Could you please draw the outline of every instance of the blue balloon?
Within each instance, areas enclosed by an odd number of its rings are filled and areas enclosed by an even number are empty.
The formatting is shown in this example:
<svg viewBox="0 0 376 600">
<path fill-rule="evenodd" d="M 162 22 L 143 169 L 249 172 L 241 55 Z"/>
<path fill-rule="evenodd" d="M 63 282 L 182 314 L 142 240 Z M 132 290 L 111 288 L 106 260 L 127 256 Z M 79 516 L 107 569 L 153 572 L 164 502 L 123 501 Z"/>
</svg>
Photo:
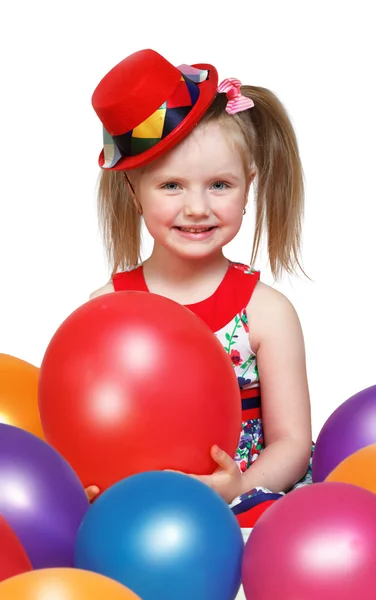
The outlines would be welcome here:
<svg viewBox="0 0 376 600">
<path fill-rule="evenodd" d="M 241 567 L 244 548 L 242 533 L 235 516 L 220 496 L 202 482 L 181 473 L 162 471 L 152 471 L 134 475 L 119 482 L 107 489 L 88 510 L 80 526 L 76 540 L 75 557 L 75 567 L 102 574 L 121 582 L 145 600 L 234 600 L 239 590 L 241 581 Z"/>
</svg>

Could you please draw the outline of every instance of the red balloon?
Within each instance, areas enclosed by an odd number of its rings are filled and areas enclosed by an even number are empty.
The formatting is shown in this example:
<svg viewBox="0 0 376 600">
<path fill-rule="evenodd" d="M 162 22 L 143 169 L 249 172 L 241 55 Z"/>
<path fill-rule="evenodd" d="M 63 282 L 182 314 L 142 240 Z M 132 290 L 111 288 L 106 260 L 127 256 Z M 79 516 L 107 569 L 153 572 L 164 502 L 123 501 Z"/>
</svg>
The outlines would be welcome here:
<svg viewBox="0 0 376 600">
<path fill-rule="evenodd" d="M 12 577 L 32 570 L 32 565 L 19 539 L 4 517 L 0 514 L 0 582 Z"/>
<path fill-rule="evenodd" d="M 296 489 L 277 501 L 258 520 L 247 541 L 243 557 L 242 579 L 246 600 L 269 600 L 273 598 L 315 600 L 352 600 L 357 597 L 366 600 L 374 600 L 376 584 L 376 494 L 351 484 L 332 482 L 324 482 Z"/>
<path fill-rule="evenodd" d="M 230 359 L 213 333 L 202 320 L 186 308 L 173 301 L 152 293 L 124 291 L 104 295 L 91 300 L 73 312 L 57 330 L 47 349 L 40 368 L 39 387 L 39 410 L 46 439 L 65 457 L 77 473 L 85 487 L 92 484 L 98 485 L 102 491 L 117 481 L 138 472 L 165 469 L 176 469 L 187 473 L 210 474 L 217 466 L 210 457 L 210 446 L 217 444 L 232 456 L 236 453 L 241 427 L 241 407 L 240 392 Z"/>
</svg>

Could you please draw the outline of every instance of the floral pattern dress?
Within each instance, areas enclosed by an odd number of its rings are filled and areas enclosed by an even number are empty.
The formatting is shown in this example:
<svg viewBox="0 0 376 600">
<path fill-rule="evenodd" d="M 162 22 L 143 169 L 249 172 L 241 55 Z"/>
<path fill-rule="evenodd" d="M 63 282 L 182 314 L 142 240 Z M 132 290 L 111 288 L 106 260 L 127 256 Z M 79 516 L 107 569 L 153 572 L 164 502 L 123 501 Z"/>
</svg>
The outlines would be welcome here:
<svg viewBox="0 0 376 600">
<path fill-rule="evenodd" d="M 248 321 L 246 309 L 242 308 L 228 324 L 215 333 L 232 362 L 239 385 L 241 391 L 259 388 L 259 377 L 256 354 L 250 346 Z M 258 457 L 265 448 L 262 418 L 261 417 L 244 420 L 243 419 L 238 448 L 234 459 L 242 472 L 246 471 Z M 265 488 L 257 487 L 234 499 L 231 505 L 234 513 L 238 515 L 251 509 L 261 502 L 277 499 L 286 494 L 282 492 L 276 494 Z M 303 478 L 293 486 L 292 490 L 312 483 L 312 466 L 313 444 L 310 463 L 307 471 Z M 259 272 L 245 265 L 233 263 L 234 268 L 242 271 L 245 276 L 255 276 L 259 279 Z"/>
</svg>

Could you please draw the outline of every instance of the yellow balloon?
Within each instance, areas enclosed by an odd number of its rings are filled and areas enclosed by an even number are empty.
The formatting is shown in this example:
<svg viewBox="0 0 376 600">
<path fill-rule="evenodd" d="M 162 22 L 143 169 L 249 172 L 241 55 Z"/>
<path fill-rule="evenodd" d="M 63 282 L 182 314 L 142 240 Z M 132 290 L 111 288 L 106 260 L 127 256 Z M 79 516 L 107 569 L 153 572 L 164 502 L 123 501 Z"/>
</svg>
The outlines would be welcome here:
<svg viewBox="0 0 376 600">
<path fill-rule="evenodd" d="M 141 600 L 141 598 L 120 583 L 104 576 L 88 571 L 70 568 L 53 568 L 35 570 L 10 578 L 0 583 L 0 600 Z"/>
<path fill-rule="evenodd" d="M 38 390 L 39 368 L 27 362 L 7 354 L 0 354 L 0 423 L 16 426 L 29 432 L 44 440 L 45 439 L 40 419 L 38 405 Z"/>
<path fill-rule="evenodd" d="M 337 482 L 350 483 L 376 493 L 376 443 L 362 448 L 346 458 L 327 476 L 326 481 L 332 481 Z"/>
</svg>

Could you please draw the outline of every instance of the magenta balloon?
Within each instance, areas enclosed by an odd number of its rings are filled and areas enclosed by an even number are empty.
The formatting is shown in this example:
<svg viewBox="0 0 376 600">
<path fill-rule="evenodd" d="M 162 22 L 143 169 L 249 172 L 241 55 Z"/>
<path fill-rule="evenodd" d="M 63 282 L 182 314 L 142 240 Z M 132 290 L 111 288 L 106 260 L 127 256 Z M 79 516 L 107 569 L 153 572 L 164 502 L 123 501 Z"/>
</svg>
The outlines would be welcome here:
<svg viewBox="0 0 376 600">
<path fill-rule="evenodd" d="M 0 511 L 19 538 L 34 568 L 63 567 L 72 567 L 74 562 L 74 550 L 77 531 L 85 514 L 89 507 L 87 496 L 76 474 L 64 458 L 53 448 L 43 440 L 24 430 L 7 424 L 0 424 Z"/>
<path fill-rule="evenodd" d="M 314 482 L 322 482 L 340 462 L 363 447 L 376 443 L 376 385 L 365 389 L 352 396 L 337 408 L 327 420 L 321 430 L 316 443 L 312 461 L 312 477 Z"/>
<path fill-rule="evenodd" d="M 243 557 L 242 575 L 244 590 L 247 600 L 268 600 L 275 598 L 294 600 L 352 600 L 357 597 L 366 600 L 374 600 L 376 587 L 376 494 L 351 484 L 332 482 L 324 482 L 296 489 L 274 503 L 258 520 L 247 541 Z"/>
</svg>

